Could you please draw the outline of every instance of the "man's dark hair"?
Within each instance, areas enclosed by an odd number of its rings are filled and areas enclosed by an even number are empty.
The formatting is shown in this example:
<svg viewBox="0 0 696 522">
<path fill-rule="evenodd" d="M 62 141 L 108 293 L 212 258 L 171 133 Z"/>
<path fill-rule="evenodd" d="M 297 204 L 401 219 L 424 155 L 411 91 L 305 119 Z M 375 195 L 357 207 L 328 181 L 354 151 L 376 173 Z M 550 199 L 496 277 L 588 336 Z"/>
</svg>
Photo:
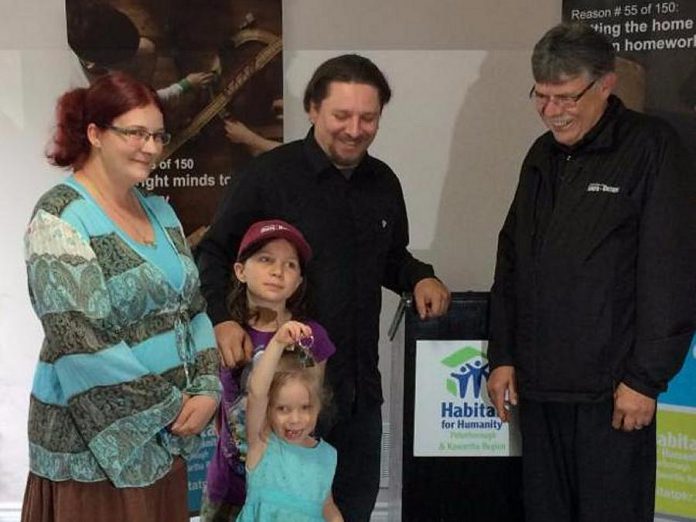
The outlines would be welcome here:
<svg viewBox="0 0 696 522">
<path fill-rule="evenodd" d="M 586 73 L 595 79 L 615 70 L 615 52 L 613 47 L 604 35 L 597 32 L 589 25 L 577 23 L 563 23 L 554 27 L 545 34 L 535 46 L 531 59 L 533 75 L 536 82 L 545 83 L 556 83 L 565 77 L 571 77 Z"/>
<path fill-rule="evenodd" d="M 331 82 L 357 83 L 370 85 L 376 88 L 379 94 L 381 109 L 387 104 L 391 97 L 391 90 L 385 77 L 378 67 L 370 60 L 357 54 L 345 54 L 327 60 L 316 69 L 305 90 L 304 99 L 304 108 L 308 113 L 312 104 L 319 106 L 328 94 L 328 87 Z"/>
</svg>

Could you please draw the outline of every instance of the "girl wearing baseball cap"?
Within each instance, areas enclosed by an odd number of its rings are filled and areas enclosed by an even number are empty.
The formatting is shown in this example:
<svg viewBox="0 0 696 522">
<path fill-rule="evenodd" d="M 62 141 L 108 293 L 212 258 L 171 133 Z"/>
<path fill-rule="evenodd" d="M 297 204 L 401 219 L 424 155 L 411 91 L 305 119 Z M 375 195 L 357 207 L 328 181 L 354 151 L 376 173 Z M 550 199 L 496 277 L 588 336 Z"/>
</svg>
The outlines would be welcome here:
<svg viewBox="0 0 696 522">
<path fill-rule="evenodd" d="M 293 355 L 300 360 L 302 379 L 313 374 L 316 382 L 321 384 L 326 359 L 336 351 L 323 326 L 306 318 L 303 312 L 306 283 L 303 278 L 304 268 L 312 256 L 311 248 L 300 231 L 286 222 L 279 220 L 258 221 L 250 226 L 242 239 L 234 267 L 235 279 L 229 301 L 232 319 L 242 325 L 252 340 L 254 360 L 258 360 L 266 346 L 278 348 L 281 336 L 285 340 L 289 330 L 306 334 L 297 339 L 301 347 Z M 247 438 L 246 434 L 247 402 L 245 386 L 251 364 L 246 367 L 223 368 L 220 373 L 223 389 L 223 396 L 217 418 L 219 437 L 216 449 L 208 468 L 207 484 L 201 509 L 201 522 L 235 520 L 246 498 Z M 300 450 L 307 450 L 313 438 L 304 436 L 312 432 L 305 425 L 301 430 L 304 434 L 301 441 L 293 439 L 295 432 L 290 430 L 292 437 L 279 434 L 277 441 L 283 447 L 290 448 L 301 445 Z M 331 466 L 325 465 L 324 470 L 324 485 L 317 484 L 317 491 L 322 491 L 328 483 L 329 493 L 333 474 Z M 307 493 L 308 484 L 293 480 L 298 492 L 287 492 L 296 498 Z M 326 442 L 316 441 L 316 447 L 329 446 Z M 273 400 L 272 396 L 268 410 L 272 418 Z M 250 434 L 252 445 L 260 439 Z M 310 395 L 315 395 L 315 388 L 310 385 Z M 262 445 L 268 442 L 267 436 L 262 436 Z M 314 406 L 318 414 L 318 404 L 313 400 Z"/>
</svg>

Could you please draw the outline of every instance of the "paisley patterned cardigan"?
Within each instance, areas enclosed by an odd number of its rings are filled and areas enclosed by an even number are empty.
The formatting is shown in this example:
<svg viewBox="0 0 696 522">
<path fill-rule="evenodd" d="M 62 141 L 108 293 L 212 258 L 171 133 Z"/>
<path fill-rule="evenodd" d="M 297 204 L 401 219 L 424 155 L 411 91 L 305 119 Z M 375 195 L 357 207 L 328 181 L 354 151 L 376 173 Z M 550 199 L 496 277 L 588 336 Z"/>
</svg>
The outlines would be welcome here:
<svg viewBox="0 0 696 522">
<path fill-rule="evenodd" d="M 152 217 L 159 222 L 176 251 L 183 268 L 182 288 L 174 289 L 161 270 L 138 254 L 129 238 L 115 228 L 80 185 L 72 177 L 48 191 L 37 204 L 25 237 L 25 253 L 31 302 L 45 332 L 30 399 L 29 426 L 30 468 L 34 474 L 56 481 L 71 479 L 84 482 L 109 480 L 117 487 L 137 487 L 151 484 L 169 472 L 174 455 L 186 456 L 196 449 L 199 437 L 176 437 L 167 428 L 181 409 L 182 393 L 210 395 L 219 400 L 220 388 L 214 334 L 199 287 L 198 273 L 175 214 L 162 197 L 142 193 L 140 198 Z"/>
</svg>

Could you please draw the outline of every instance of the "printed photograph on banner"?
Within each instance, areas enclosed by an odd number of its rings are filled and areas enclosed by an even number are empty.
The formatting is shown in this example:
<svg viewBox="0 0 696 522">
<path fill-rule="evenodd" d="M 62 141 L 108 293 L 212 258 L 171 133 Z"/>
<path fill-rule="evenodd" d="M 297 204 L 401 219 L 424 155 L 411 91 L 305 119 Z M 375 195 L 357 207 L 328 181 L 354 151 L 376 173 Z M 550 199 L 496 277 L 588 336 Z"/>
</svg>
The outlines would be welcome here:
<svg viewBox="0 0 696 522">
<path fill-rule="evenodd" d="M 696 519 L 696 340 L 692 340 L 691 347 L 681 370 L 669 384 L 668 390 L 660 398 L 657 416 L 657 471 L 656 508 L 659 513 Z"/>
<path fill-rule="evenodd" d="M 415 457 L 450 456 L 519 456 L 521 448 L 517 420 L 514 410 L 512 423 L 508 424 L 501 421 L 487 396 L 486 385 L 490 371 L 486 355 L 487 341 L 478 340 L 462 341 L 442 341 L 418 340 L 416 344 L 416 383 L 414 421 L 414 444 L 413 453 Z"/>
<path fill-rule="evenodd" d="M 658 425 L 657 444 L 657 464 L 656 511 L 661 514 L 687 517 L 691 520 L 696 519 L 696 408 L 687 408 L 665 404 L 659 404 L 657 418 Z"/>
<path fill-rule="evenodd" d="M 678 374 L 671 380 L 665 393 L 661 394 L 659 398 L 661 403 L 688 408 L 693 408 L 696 414 L 696 335 L 692 340 L 689 351 L 682 367 Z M 696 455 L 694 459 L 696 462 Z"/>
<path fill-rule="evenodd" d="M 618 79 L 616 93 L 630 109 L 657 115 L 670 122 L 680 135 L 689 149 L 696 157 L 696 2 L 691 0 L 649 1 L 625 0 L 564 0 L 562 10 L 564 21 L 587 23 L 610 39 L 618 55 L 617 67 Z"/>
<path fill-rule="evenodd" d="M 85 85 L 101 75 L 113 70 L 125 71 L 156 89 L 165 110 L 165 125 L 173 137 L 143 188 L 169 197 L 182 223 L 190 245 L 194 248 L 208 226 L 226 188 L 234 184 L 239 168 L 252 157 L 272 148 L 282 142 L 282 0 L 191 1 L 184 0 L 66 0 L 67 40 Z"/>
</svg>

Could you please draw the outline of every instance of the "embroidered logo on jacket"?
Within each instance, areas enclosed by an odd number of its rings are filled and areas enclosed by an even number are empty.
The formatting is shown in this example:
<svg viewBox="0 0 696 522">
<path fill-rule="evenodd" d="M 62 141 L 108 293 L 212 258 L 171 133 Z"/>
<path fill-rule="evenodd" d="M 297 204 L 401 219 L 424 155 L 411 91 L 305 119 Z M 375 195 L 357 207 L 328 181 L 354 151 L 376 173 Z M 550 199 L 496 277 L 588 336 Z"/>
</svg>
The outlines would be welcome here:
<svg viewBox="0 0 696 522">
<path fill-rule="evenodd" d="M 619 193 L 620 191 L 620 187 L 616 187 L 607 185 L 602 183 L 590 183 L 587 188 L 587 192 L 598 192 Z"/>
</svg>

